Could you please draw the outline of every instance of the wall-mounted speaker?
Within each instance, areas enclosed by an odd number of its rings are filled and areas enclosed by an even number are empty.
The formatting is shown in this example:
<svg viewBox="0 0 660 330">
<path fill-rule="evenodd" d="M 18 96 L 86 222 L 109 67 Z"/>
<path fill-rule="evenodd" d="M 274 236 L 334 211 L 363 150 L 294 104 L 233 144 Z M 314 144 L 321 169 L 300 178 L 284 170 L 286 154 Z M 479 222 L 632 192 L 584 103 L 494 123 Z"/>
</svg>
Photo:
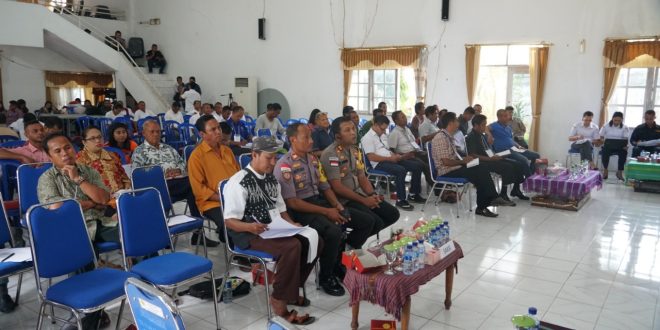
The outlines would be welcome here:
<svg viewBox="0 0 660 330">
<path fill-rule="evenodd" d="M 448 21 L 449 19 L 449 6 L 450 0 L 442 0 L 442 8 L 441 19 L 444 21 Z"/>
<path fill-rule="evenodd" d="M 258 20 L 258 38 L 262 40 L 266 40 L 265 33 L 265 23 L 266 19 L 265 18 L 261 18 L 259 19 Z"/>
</svg>

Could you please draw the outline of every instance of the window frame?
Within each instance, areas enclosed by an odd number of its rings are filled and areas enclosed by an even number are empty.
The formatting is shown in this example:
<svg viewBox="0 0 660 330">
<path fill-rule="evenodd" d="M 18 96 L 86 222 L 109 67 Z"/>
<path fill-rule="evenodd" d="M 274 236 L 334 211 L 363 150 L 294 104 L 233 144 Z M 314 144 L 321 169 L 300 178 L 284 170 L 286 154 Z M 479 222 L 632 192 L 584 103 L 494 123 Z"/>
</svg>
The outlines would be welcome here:
<svg viewBox="0 0 660 330">
<path fill-rule="evenodd" d="M 622 74 L 626 74 L 625 85 L 618 85 L 614 86 L 614 91 L 620 88 L 625 89 L 624 99 L 623 103 L 614 103 L 610 100 L 607 105 L 608 109 L 607 118 L 611 118 L 613 113 L 612 108 L 616 107 L 618 112 L 619 111 L 623 112 L 624 118 L 628 119 L 628 108 L 637 107 L 642 107 L 642 118 L 637 118 L 636 122 L 638 121 L 643 122 L 643 114 L 646 110 L 653 109 L 660 110 L 660 97 L 657 92 L 660 88 L 660 67 L 640 68 L 642 69 L 647 69 L 647 73 L 645 86 L 630 86 L 630 69 L 640 69 L 638 68 L 621 68 L 616 82 L 618 82 Z M 643 104 L 629 104 L 628 99 L 629 91 L 632 89 L 644 89 L 644 100 Z"/>
<path fill-rule="evenodd" d="M 370 115 L 380 102 L 387 102 L 387 100 L 393 100 L 394 108 L 398 110 L 399 104 L 399 99 L 400 79 L 399 75 L 401 73 L 399 69 L 361 69 L 351 71 L 367 71 L 368 75 L 368 80 L 366 84 L 368 86 L 367 105 L 368 109 L 360 109 L 360 100 L 366 97 L 362 95 L 359 92 L 360 85 L 365 85 L 365 83 L 357 81 L 352 80 L 349 89 L 348 99 L 354 98 L 358 100 L 357 104 L 353 105 L 358 114 L 363 115 Z M 381 85 L 384 87 L 393 85 L 395 89 L 394 97 L 388 97 L 384 96 L 376 100 L 375 93 L 375 85 Z M 395 78 L 393 83 L 389 83 L 385 82 L 385 75 L 386 71 L 394 71 L 394 76 Z M 374 80 L 374 71 L 383 71 L 383 82 L 376 83 Z M 350 94 L 350 90 L 352 90 L 353 85 L 357 85 L 358 95 Z M 358 77 L 359 79 L 359 72 Z"/>
</svg>

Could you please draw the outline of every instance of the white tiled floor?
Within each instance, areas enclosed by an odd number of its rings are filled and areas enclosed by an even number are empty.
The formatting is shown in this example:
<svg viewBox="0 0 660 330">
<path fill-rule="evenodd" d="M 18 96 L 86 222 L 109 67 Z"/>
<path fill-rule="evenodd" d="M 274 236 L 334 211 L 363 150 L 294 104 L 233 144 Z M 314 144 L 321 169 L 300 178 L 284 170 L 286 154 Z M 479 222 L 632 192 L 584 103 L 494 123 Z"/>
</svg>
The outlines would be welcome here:
<svg viewBox="0 0 660 330">
<path fill-rule="evenodd" d="M 578 329 L 660 329 L 660 194 L 633 193 L 631 188 L 609 182 L 599 191 L 592 194 L 592 200 L 579 212 L 562 211 L 529 206 L 529 202 L 519 202 L 517 207 L 499 208 L 500 218 L 489 219 L 462 212 L 459 219 L 455 219 L 455 207 L 445 204 L 427 209 L 426 216 L 440 214 L 451 223 L 454 239 L 462 245 L 466 257 L 459 262 L 459 272 L 455 277 L 452 308 L 448 311 L 443 309 L 444 291 L 444 276 L 440 276 L 423 287 L 412 299 L 411 329 L 437 330 L 444 329 L 511 329 L 510 316 L 525 313 L 528 306 L 536 306 L 543 320 Z M 236 300 L 230 305 L 220 303 L 220 318 L 223 329 L 265 329 L 265 300 L 262 287 L 256 287 L 250 295 Z M 305 329 L 350 329 L 350 314 L 347 297 L 331 297 L 314 289 L 312 275 L 306 288 L 313 306 L 297 309 L 315 315 L 319 320 Z M 30 273 L 24 280 L 20 307 L 13 313 L 0 315 L 0 329 L 34 329 L 38 307 L 33 277 Z M 187 329 L 215 329 L 212 303 L 185 296 L 180 306 Z M 370 319 L 391 319 L 380 307 L 362 303 L 359 329 L 369 329 Z M 419 211 L 403 213 L 396 227 L 408 227 L 423 215 Z M 220 248 L 210 252 L 219 275 L 224 269 Z M 123 324 L 131 321 L 130 311 L 125 311 Z M 110 309 L 111 316 L 115 319 L 118 307 Z M 12 278 L 10 285 L 13 293 L 17 281 Z M 235 271 L 237 275 L 247 277 L 246 273 Z M 58 327 L 47 324 L 46 328 L 53 329 Z"/>
</svg>

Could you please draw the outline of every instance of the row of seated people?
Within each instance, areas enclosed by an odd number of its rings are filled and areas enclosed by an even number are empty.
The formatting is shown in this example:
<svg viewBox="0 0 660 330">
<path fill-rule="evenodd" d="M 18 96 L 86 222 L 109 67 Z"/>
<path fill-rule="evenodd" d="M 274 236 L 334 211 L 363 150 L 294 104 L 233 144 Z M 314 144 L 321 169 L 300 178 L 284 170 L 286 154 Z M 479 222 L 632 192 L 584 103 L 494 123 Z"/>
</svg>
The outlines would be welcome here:
<svg viewBox="0 0 660 330">
<path fill-rule="evenodd" d="M 348 118 L 333 123 L 337 132 L 333 145 L 325 150 L 320 160 L 311 153 L 312 142 L 310 128 L 302 123 L 287 127 L 291 150 L 276 162 L 275 151 L 280 148 L 274 137 L 254 138 L 251 165 L 241 171 L 233 154 L 226 144 L 231 136 L 231 127 L 225 123 L 219 123 L 211 115 L 204 115 L 195 123 L 203 139 L 192 153 L 187 165 L 175 149 L 160 142 L 161 132 L 157 121 L 147 121 L 143 127 L 144 143 L 133 152 L 133 166 L 159 165 L 164 167 L 173 201 L 186 199 L 194 216 L 204 215 L 215 221 L 219 231 L 225 218 L 232 242 L 244 248 L 251 247 L 273 253 L 284 266 L 279 266 L 275 280 L 272 304 L 279 315 L 287 316 L 286 303 L 303 304 L 297 293 L 297 282 L 289 279 L 298 278 L 304 283 L 311 267 L 300 267 L 299 240 L 287 240 L 281 243 L 291 248 L 275 246 L 275 241 L 263 240 L 256 235 L 265 228 L 252 220 L 254 216 L 262 223 L 269 223 L 267 210 L 277 206 L 285 219 L 310 226 L 319 232 L 325 247 L 320 249 L 321 285 L 328 294 L 343 295 L 344 291 L 337 279 L 344 271 L 339 265 L 343 227 L 349 229 L 347 241 L 350 246 L 360 248 L 368 238 L 398 220 L 399 212 L 374 193 L 374 189 L 366 178 L 360 154 L 355 145 L 356 127 Z M 90 238 L 95 242 L 117 241 L 118 237 L 111 193 L 127 188 L 131 185 L 117 157 L 102 149 L 103 141 L 100 130 L 91 127 L 84 131 L 84 148 L 76 155 L 75 150 L 68 138 L 60 133 L 51 134 L 42 140 L 42 149 L 54 166 L 39 179 L 39 201 L 43 203 L 64 198 L 75 198 L 80 200 L 87 220 Z M 226 195 L 224 215 L 221 211 L 217 183 L 230 178 L 228 189 L 232 190 L 234 184 L 241 186 L 244 193 Z"/>
</svg>

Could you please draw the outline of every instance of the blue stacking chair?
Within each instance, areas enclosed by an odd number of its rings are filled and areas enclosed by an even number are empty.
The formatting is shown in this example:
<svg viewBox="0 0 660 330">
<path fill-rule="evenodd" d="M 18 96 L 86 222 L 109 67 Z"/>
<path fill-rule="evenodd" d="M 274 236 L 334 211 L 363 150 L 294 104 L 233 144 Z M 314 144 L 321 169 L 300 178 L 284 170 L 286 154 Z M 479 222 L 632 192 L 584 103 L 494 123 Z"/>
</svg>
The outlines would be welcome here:
<svg viewBox="0 0 660 330">
<path fill-rule="evenodd" d="M 244 116 L 245 118 L 245 122 L 249 123 L 253 123 L 255 122 L 254 118 L 249 115 L 245 114 Z"/>
<path fill-rule="evenodd" d="M 106 141 L 109 139 L 109 127 L 113 122 L 114 121 L 110 118 L 96 118 L 94 121 L 94 126 L 98 127 L 101 131 L 103 136 Z M 129 134 L 129 138 L 131 136 L 130 131 L 131 131 L 130 127 L 128 130 Z"/>
<path fill-rule="evenodd" d="M 223 221 L 225 240 L 226 244 L 225 257 L 225 261 L 227 266 L 224 278 L 222 283 L 224 288 L 225 283 L 229 276 L 230 267 L 235 266 L 242 267 L 242 265 L 234 262 L 234 257 L 241 257 L 260 262 L 262 271 L 267 269 L 267 263 L 271 261 L 275 261 L 275 258 L 270 254 L 262 251 L 247 249 L 249 250 L 244 250 L 230 243 L 226 223 Z M 270 294 L 268 272 L 264 271 L 264 284 L 266 296 L 266 302 L 268 318 L 272 318 L 272 310 L 269 302 Z M 224 189 L 228 181 L 229 180 L 222 180 L 218 185 L 218 190 L 221 201 L 221 206 L 224 214 Z"/>
<path fill-rule="evenodd" d="M 0 278 L 8 278 L 15 275 L 19 275 L 15 301 L 18 306 L 21 287 L 22 283 L 23 273 L 32 270 L 33 262 L 0 262 Z M 15 242 L 11 233 L 10 225 L 8 220 L 6 211 L 4 205 L 4 201 L 0 195 L 0 206 L 2 209 L 0 213 L 0 248 L 4 248 L 8 243 L 11 248 L 16 247 Z M 0 249 L 0 253 L 4 250 Z"/>
<path fill-rule="evenodd" d="M 147 188 L 122 193 L 117 200 L 120 233 L 123 251 L 124 267 L 148 282 L 163 290 L 173 290 L 172 296 L 174 296 L 179 285 L 202 279 L 208 274 L 212 282 L 215 314 L 217 330 L 220 328 L 217 306 L 218 300 L 214 277 L 213 264 L 209 259 L 189 253 L 176 252 L 167 225 L 161 197 L 157 189 L 153 188 Z M 149 257 L 130 267 L 127 258 Z M 171 253 L 159 254 L 160 250 L 171 249 Z M 134 212 L 138 209 L 144 210 L 146 212 Z"/>
<path fill-rule="evenodd" d="M 267 330 L 296 330 L 301 329 L 296 326 L 291 324 L 279 316 L 274 316 L 268 320 L 267 326 Z"/>
<path fill-rule="evenodd" d="M 25 220 L 25 216 L 29 208 L 39 203 L 37 191 L 38 180 L 43 173 L 52 167 L 52 163 L 33 163 L 29 164 L 23 164 L 18 167 L 17 172 L 19 207 L 22 225 L 26 226 L 27 224 L 23 222 Z"/>
<path fill-rule="evenodd" d="M 108 268 L 96 269 L 97 261 L 87 231 L 82 209 L 77 201 L 69 199 L 52 203 L 34 205 L 27 211 L 28 227 L 31 241 L 37 290 L 41 301 L 37 329 L 41 329 L 46 306 L 51 306 L 51 320 L 70 321 L 56 317 L 53 313 L 53 308 L 60 308 L 72 312 L 76 319 L 78 329 L 82 329 L 82 314 L 94 312 L 105 308 L 121 300 L 116 329 L 119 329 L 124 303 L 124 284 L 127 279 L 136 275 L 124 271 Z M 69 275 L 81 270 L 91 264 L 95 266 L 93 270 L 73 275 L 46 288 L 42 287 L 42 282 L 47 279 L 50 283 L 55 278 Z M 57 203 L 62 203 L 56 210 L 47 208 Z"/>
<path fill-rule="evenodd" d="M 165 113 L 158 113 L 160 114 L 156 114 L 158 115 L 156 116 L 159 123 L 161 127 L 163 126 L 166 120 L 165 119 Z"/>
<path fill-rule="evenodd" d="M 11 135 L 0 135 L 0 143 L 3 143 L 11 141 L 15 141 L 20 140 L 18 137 Z"/>
<path fill-rule="evenodd" d="M 17 148 L 20 147 L 24 146 L 27 142 L 26 141 L 18 140 L 11 140 L 9 141 L 8 141 L 0 143 L 0 148 L 9 149 Z"/>
<path fill-rule="evenodd" d="M 185 114 L 183 116 L 183 123 L 189 123 L 189 121 L 192 116 L 193 115 Z"/>
<path fill-rule="evenodd" d="M 93 118 L 89 116 L 81 116 L 76 119 L 76 124 L 78 127 L 80 133 L 82 134 L 83 131 L 88 127 L 93 124 Z"/>
<path fill-rule="evenodd" d="M 201 139 L 200 135 L 197 129 L 194 125 L 185 122 L 179 125 L 180 142 L 181 140 L 184 145 L 196 145 Z"/>
<path fill-rule="evenodd" d="M 422 213 L 430 199 L 431 195 L 434 195 L 436 186 L 443 185 L 440 193 L 437 197 L 434 205 L 437 205 L 441 199 L 442 193 L 446 190 L 456 192 L 457 196 L 456 211 L 457 218 L 459 218 L 460 204 L 463 194 L 467 193 L 468 197 L 469 211 L 472 211 L 471 195 L 469 189 L 471 185 L 467 178 L 459 178 L 438 176 L 436 167 L 431 152 L 431 142 L 427 142 L 426 145 L 428 164 L 430 168 L 432 179 L 434 183 L 428 198 L 427 200 L 422 208 Z"/>
<path fill-rule="evenodd" d="M 137 190 L 152 187 L 158 190 L 161 197 L 164 209 L 166 215 L 175 216 L 167 184 L 162 167 L 158 165 L 145 166 L 134 168 L 131 174 L 132 189 Z M 175 238 L 175 244 L 177 236 L 191 232 L 197 232 L 203 240 L 204 255 L 207 256 L 207 250 L 202 219 L 196 219 L 196 220 L 185 223 L 172 226 L 168 226 L 170 232 Z M 199 246 L 197 244 L 196 252 Z"/>
<path fill-rule="evenodd" d="M 193 145 L 187 145 L 189 146 L 185 146 L 183 151 L 184 155 L 184 158 L 186 162 L 187 163 L 191 155 L 195 148 L 195 146 Z"/>
<path fill-rule="evenodd" d="M 246 168 L 250 163 L 252 159 L 251 154 L 252 153 L 245 153 L 238 156 L 238 162 L 241 168 L 242 169 Z"/>
<path fill-rule="evenodd" d="M 369 180 L 373 179 L 375 188 L 378 189 L 381 179 L 386 185 L 386 189 L 387 195 L 386 200 L 391 200 L 390 182 L 395 180 L 395 176 L 381 170 L 374 169 L 371 164 L 364 150 L 360 150 L 363 156 L 363 160 L 365 167 L 365 172 Z M 404 198 L 407 196 L 397 196 L 398 199 Z"/>
<path fill-rule="evenodd" d="M 304 118 L 300 118 L 299 117 L 298 122 L 304 124 L 308 124 L 308 119 Z"/>
<path fill-rule="evenodd" d="M 257 136 L 261 137 L 262 136 L 271 136 L 272 134 L 271 130 L 266 128 L 262 129 L 259 129 L 257 133 Z"/>
<path fill-rule="evenodd" d="M 359 123 L 359 128 L 360 128 L 365 125 L 368 121 L 368 120 L 364 118 L 360 118 Z"/>
<path fill-rule="evenodd" d="M 178 151 L 186 145 L 180 138 L 180 129 L 179 131 L 180 124 L 176 121 L 169 120 L 163 122 L 162 127 L 163 132 L 166 144 L 170 145 Z"/>
<path fill-rule="evenodd" d="M 9 159 L 0 160 L 0 173 L 1 189 L 0 191 L 3 197 L 4 196 L 9 200 L 13 200 L 13 195 L 17 182 L 17 168 L 22 164 L 18 161 Z"/>
<path fill-rule="evenodd" d="M 129 278 L 126 282 L 124 287 L 127 299 L 136 325 L 138 329 L 180 330 L 185 329 L 181 314 L 176 305 L 171 298 L 166 295 L 161 291 L 149 284 L 135 278 Z"/>
<path fill-rule="evenodd" d="M 122 150 L 119 149 L 114 147 L 106 146 L 102 148 L 106 150 L 106 151 L 111 152 L 115 154 L 119 157 L 120 160 L 122 165 L 124 165 L 128 164 L 128 162 L 125 155 Z"/>
<path fill-rule="evenodd" d="M 285 128 L 292 124 L 298 123 L 298 120 L 294 119 L 290 119 L 286 121 L 284 125 Z"/>
</svg>

